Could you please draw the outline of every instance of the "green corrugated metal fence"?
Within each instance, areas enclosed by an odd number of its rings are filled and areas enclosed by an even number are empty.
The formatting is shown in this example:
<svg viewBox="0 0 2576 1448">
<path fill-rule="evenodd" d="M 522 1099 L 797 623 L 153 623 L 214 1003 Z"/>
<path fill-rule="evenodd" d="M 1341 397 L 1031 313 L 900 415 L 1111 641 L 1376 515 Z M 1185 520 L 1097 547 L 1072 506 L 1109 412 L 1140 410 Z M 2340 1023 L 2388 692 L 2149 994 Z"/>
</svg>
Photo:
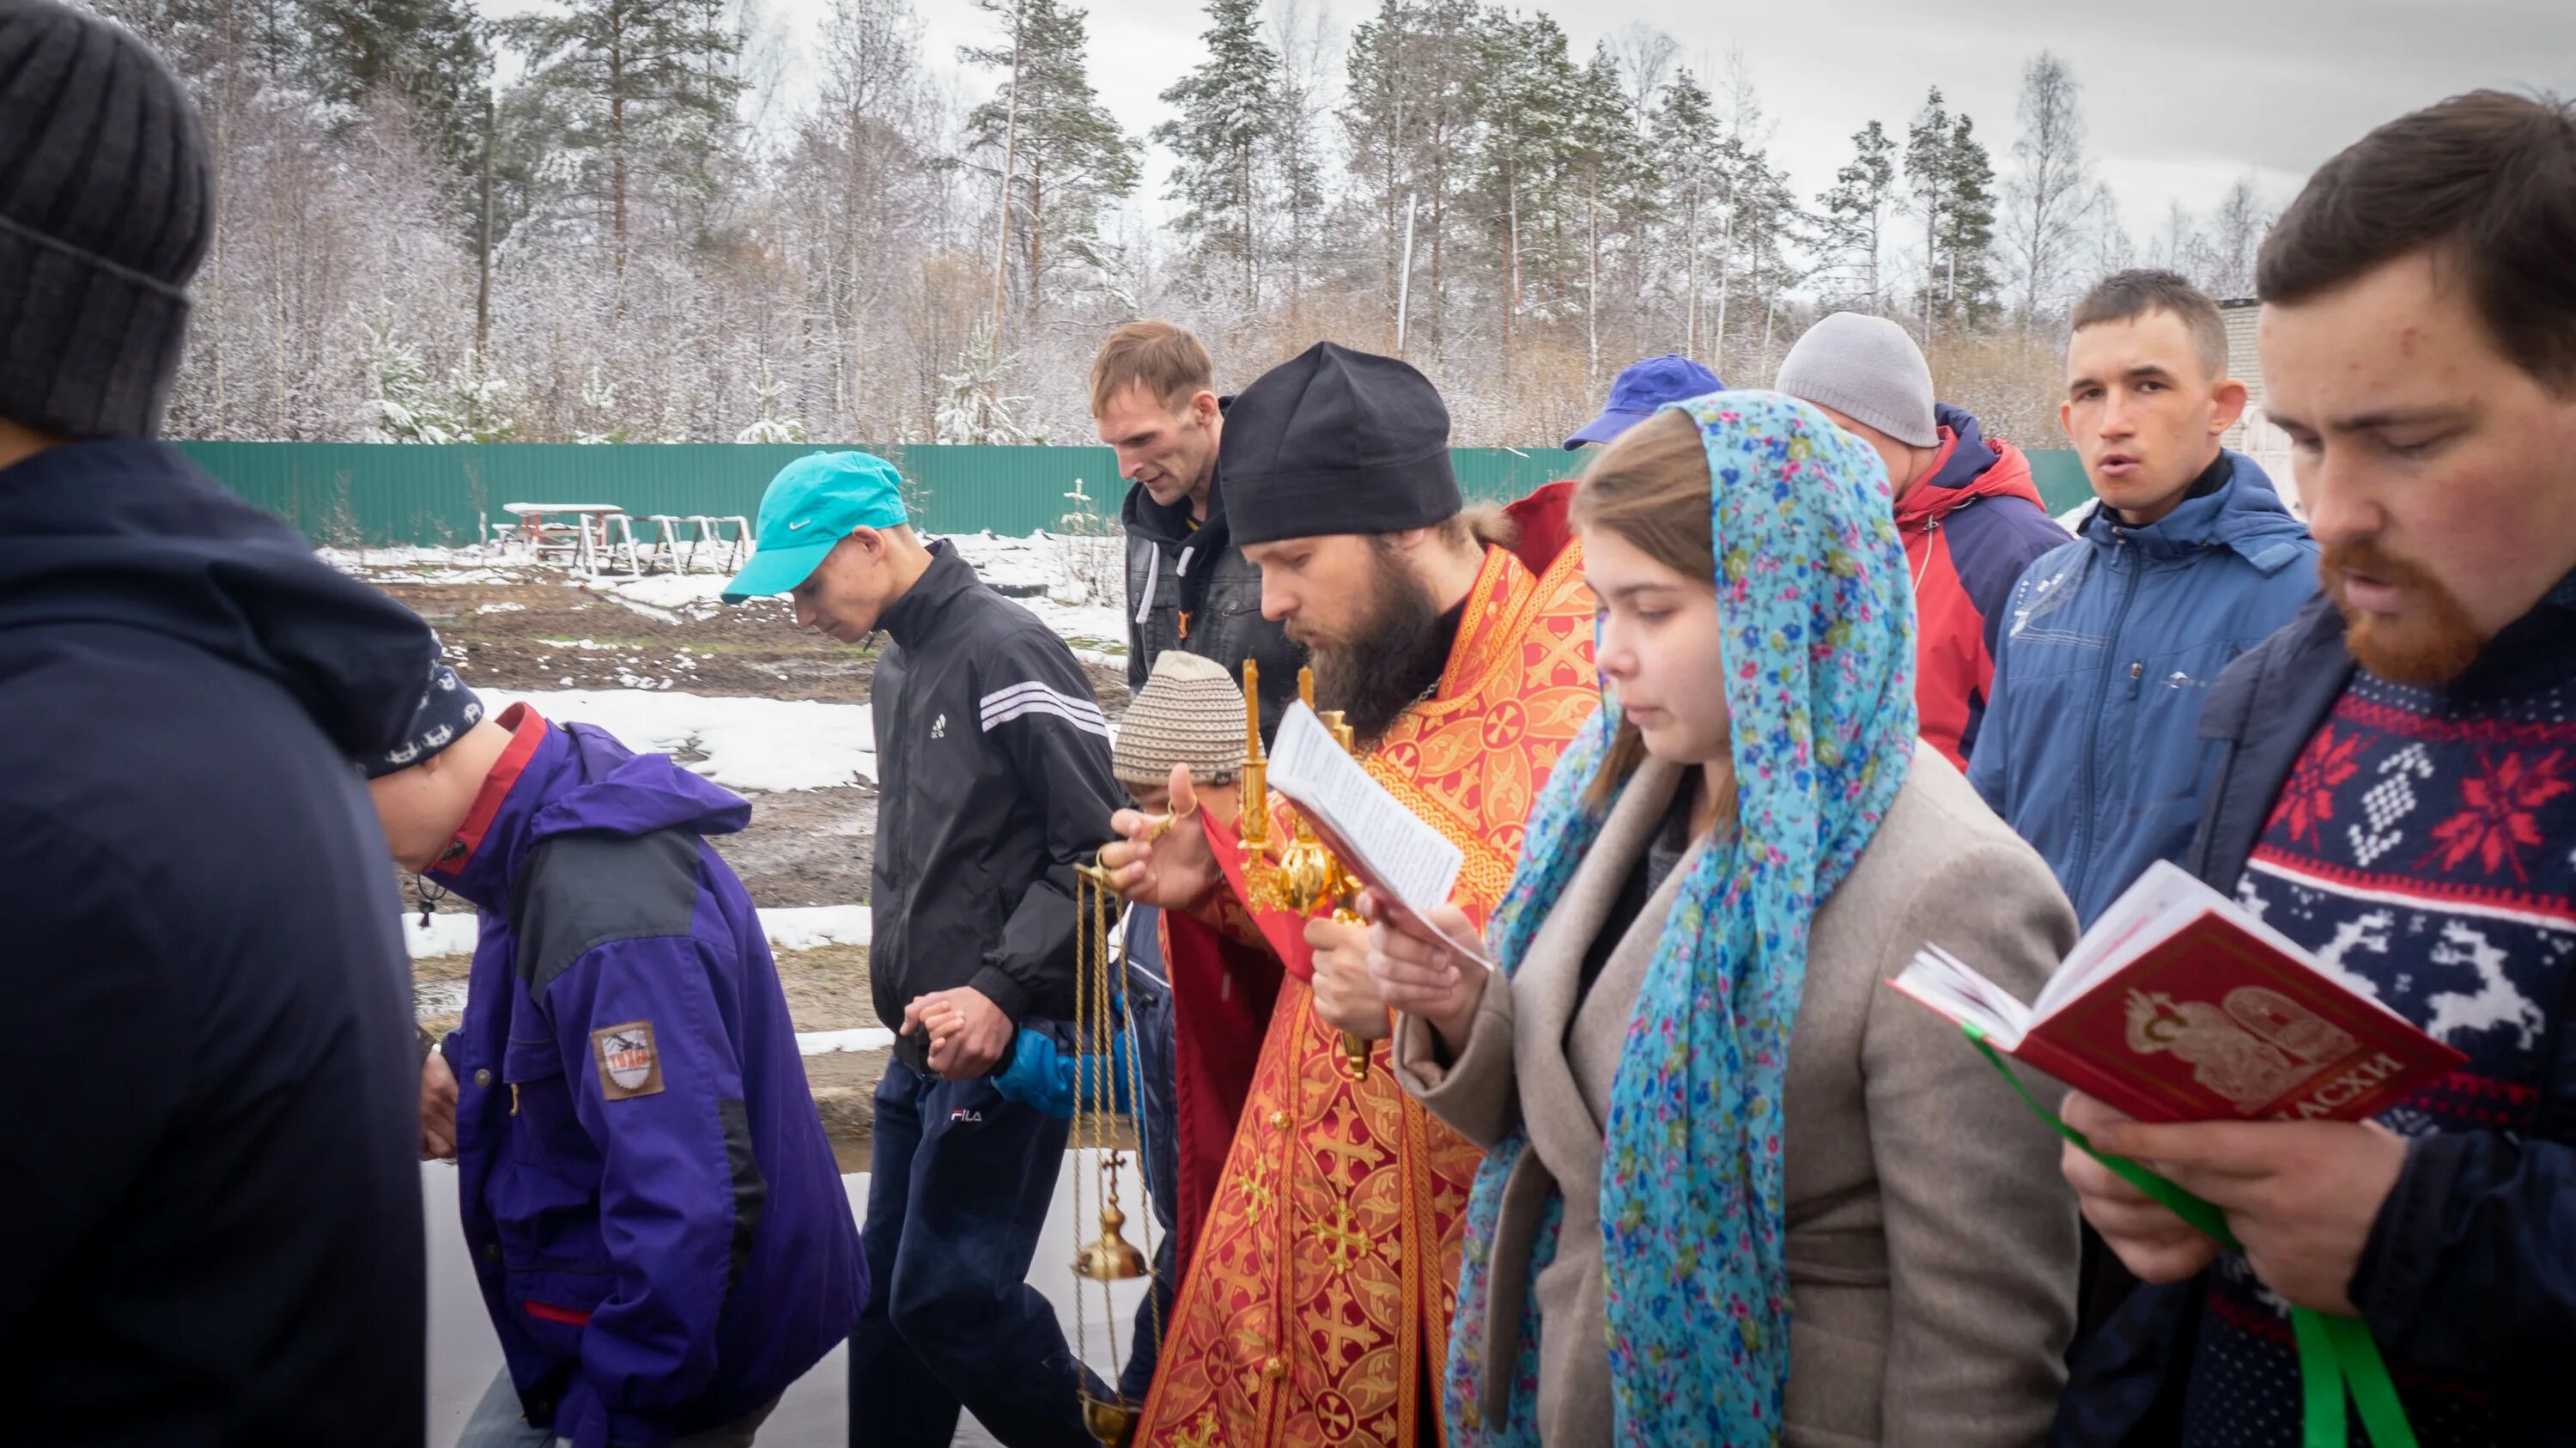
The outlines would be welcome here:
<svg viewBox="0 0 2576 1448">
<path fill-rule="evenodd" d="M 754 515 L 766 483 L 784 464 L 815 446 L 696 444 L 465 444 L 449 445 L 181 442 L 182 452 L 250 501 L 279 515 L 318 542 L 439 545 L 468 543 L 511 522 L 501 507 L 512 502 L 614 504 L 636 519 L 658 514 Z M 1069 511 L 1115 518 L 1123 490 L 1110 449 L 1093 447 L 919 446 L 884 449 L 915 489 L 916 520 L 935 531 L 1018 534 L 1059 527 Z M 1454 452 L 1461 489 L 1471 498 L 1508 500 L 1573 471 L 1579 459 L 1555 448 L 1473 448 Z M 2074 453 L 2031 453 L 2039 488 L 2057 513 L 2088 496 Z"/>
<path fill-rule="evenodd" d="M 2035 484 L 2052 516 L 2058 516 L 2091 499 L 2093 495 L 2081 465 L 2080 455 L 2072 450 L 2033 450 L 2026 453 L 2031 465 Z"/>
</svg>

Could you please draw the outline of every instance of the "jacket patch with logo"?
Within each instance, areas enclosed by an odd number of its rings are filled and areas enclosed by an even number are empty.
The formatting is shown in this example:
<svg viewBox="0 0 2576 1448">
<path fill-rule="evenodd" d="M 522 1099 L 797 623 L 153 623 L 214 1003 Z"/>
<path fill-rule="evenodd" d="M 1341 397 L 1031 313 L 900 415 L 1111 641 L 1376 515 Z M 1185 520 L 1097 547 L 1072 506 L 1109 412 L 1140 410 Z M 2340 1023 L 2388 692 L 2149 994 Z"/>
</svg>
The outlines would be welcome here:
<svg viewBox="0 0 2576 1448">
<path fill-rule="evenodd" d="M 652 1024 L 646 1019 L 596 1029 L 591 1036 L 594 1060 L 598 1070 L 604 1099 L 610 1102 L 660 1093 L 665 1089 L 660 1056 L 656 1048 Z"/>
</svg>

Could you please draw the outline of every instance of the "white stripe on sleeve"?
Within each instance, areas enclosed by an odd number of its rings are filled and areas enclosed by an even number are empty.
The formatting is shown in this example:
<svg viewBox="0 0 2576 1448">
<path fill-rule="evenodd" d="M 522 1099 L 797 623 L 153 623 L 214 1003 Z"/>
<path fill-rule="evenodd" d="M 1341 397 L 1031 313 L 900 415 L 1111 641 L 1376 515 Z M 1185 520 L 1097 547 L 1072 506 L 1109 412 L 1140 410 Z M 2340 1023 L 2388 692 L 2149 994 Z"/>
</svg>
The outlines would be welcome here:
<svg viewBox="0 0 2576 1448">
<path fill-rule="evenodd" d="M 982 730 L 990 732 L 1002 724 L 1024 716 L 1044 714 L 1063 718 L 1077 728 L 1106 740 L 1113 739 L 1106 723 L 1094 718 L 1086 718 L 1068 709 L 1054 696 L 1034 696 L 1008 706 L 998 713 L 988 713 L 982 719 Z"/>
<path fill-rule="evenodd" d="M 989 733 L 997 724 L 1034 712 L 1052 713 L 1104 738 L 1110 737 L 1105 717 L 1093 700 L 1065 694 L 1039 681 L 1028 681 L 986 694 L 980 704 L 982 728 Z"/>
</svg>

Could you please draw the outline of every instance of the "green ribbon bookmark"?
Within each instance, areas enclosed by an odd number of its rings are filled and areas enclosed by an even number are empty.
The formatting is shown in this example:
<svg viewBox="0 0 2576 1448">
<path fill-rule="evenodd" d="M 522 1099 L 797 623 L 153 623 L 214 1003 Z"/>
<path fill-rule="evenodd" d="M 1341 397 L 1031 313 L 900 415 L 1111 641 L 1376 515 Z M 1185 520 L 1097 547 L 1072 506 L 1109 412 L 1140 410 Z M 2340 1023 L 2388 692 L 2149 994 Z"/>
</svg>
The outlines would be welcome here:
<svg viewBox="0 0 2576 1448">
<path fill-rule="evenodd" d="M 2349 1440 L 2344 1396 L 2349 1392 L 2373 1448 L 2419 1448 L 2383 1360 L 2365 1325 L 2355 1318 L 2329 1315 L 2295 1305 L 2290 1312 L 2301 1375 L 2303 1402 L 2303 1448 L 2345 1448 Z M 2132 1160 L 2098 1151 L 2081 1132 L 2069 1126 L 2037 1100 L 1976 1025 L 1963 1023 L 1965 1034 L 2033 1111 L 2064 1139 L 2231 1251 L 2242 1252 L 2220 1209 Z"/>
</svg>

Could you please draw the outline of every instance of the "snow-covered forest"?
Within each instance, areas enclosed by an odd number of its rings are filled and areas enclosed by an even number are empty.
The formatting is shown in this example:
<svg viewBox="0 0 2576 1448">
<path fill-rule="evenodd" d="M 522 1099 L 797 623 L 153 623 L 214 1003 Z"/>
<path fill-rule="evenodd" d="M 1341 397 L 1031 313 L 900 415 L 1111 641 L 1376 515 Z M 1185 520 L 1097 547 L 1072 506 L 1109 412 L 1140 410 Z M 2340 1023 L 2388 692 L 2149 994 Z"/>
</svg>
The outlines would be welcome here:
<svg viewBox="0 0 2576 1448">
<path fill-rule="evenodd" d="M 2051 438 L 2062 311 L 2088 280 L 2119 264 L 2172 264 L 2220 296 L 2243 294 L 2268 210 L 2249 180 L 2205 217 L 2175 211 L 2152 236 L 2134 236 L 2088 160 L 2079 77 L 2046 52 L 2027 58 L 2016 115 L 1972 118 L 1929 93 L 1889 97 L 1833 176 L 1794 178 L 1773 162 L 1757 65 L 1739 53 L 1701 74 L 1666 33 L 1634 25 L 1580 54 L 1548 12 L 1459 0 L 1385 0 L 1345 32 L 1307 0 L 1209 0 L 1197 68 L 1167 80 L 1176 119 L 1143 136 L 1124 131 L 1097 91 L 1084 11 L 1057 0 L 980 0 L 986 43 L 932 54 L 909 0 L 835 0 L 800 93 L 781 84 L 783 31 L 746 0 L 562 0 L 491 22 L 468 0 L 87 0 L 146 36 L 192 84 L 217 158 L 221 216 L 168 429 L 180 438 L 317 440 L 1090 442 L 1084 368 L 1107 327 L 1146 314 L 1194 325 L 1234 386 L 1321 336 L 1409 357 L 1445 389 L 1462 445 L 1547 442 L 1590 414 L 1620 364 L 1662 350 L 1693 354 L 1739 385 L 1764 383 L 1799 330 L 1827 309 L 1861 307 L 1899 317 L 1924 338 L 1945 396 L 1982 412 L 1994 433 Z M 1168 192 L 1143 197 L 1149 145 L 1170 156 Z"/>
</svg>

